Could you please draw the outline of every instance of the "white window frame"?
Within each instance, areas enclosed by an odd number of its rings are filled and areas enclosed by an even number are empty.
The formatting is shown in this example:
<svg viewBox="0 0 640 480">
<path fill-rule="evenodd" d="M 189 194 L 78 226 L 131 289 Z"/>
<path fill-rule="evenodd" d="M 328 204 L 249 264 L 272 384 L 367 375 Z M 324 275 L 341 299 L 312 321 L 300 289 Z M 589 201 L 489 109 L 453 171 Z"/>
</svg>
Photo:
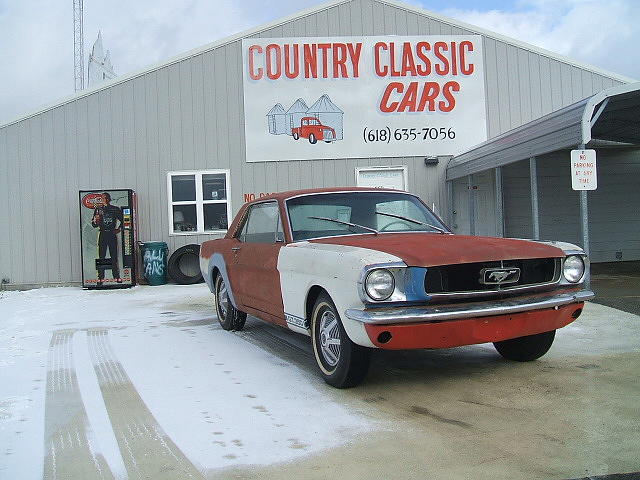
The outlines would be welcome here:
<svg viewBox="0 0 640 480">
<path fill-rule="evenodd" d="M 233 219 L 231 215 L 232 210 L 231 203 L 230 170 L 226 169 L 214 169 L 212 170 L 201 170 L 173 171 L 167 172 L 167 191 L 168 207 L 169 229 L 169 236 L 176 236 L 202 235 L 215 234 L 225 234 L 229 229 L 211 230 L 204 231 L 204 205 L 209 204 L 216 204 L 227 203 L 227 224 L 229 227 Z M 197 230 L 192 231 L 174 232 L 173 209 L 173 205 L 192 205 L 196 205 L 196 223 Z M 224 174 L 226 186 L 226 200 L 204 200 L 202 188 L 202 176 L 209 174 Z M 195 201 L 172 201 L 172 177 L 181 175 L 194 175 L 196 194 Z"/>
</svg>

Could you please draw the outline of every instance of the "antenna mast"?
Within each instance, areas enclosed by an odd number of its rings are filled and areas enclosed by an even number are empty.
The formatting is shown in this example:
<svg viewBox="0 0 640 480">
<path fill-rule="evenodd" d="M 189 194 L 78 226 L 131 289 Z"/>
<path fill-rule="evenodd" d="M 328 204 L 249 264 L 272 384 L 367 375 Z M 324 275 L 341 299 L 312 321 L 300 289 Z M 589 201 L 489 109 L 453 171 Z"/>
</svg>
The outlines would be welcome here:
<svg viewBox="0 0 640 480">
<path fill-rule="evenodd" d="M 83 0 L 73 0 L 73 12 L 74 34 L 74 70 L 75 90 L 76 92 L 84 89 L 84 48 L 83 25 Z"/>
</svg>

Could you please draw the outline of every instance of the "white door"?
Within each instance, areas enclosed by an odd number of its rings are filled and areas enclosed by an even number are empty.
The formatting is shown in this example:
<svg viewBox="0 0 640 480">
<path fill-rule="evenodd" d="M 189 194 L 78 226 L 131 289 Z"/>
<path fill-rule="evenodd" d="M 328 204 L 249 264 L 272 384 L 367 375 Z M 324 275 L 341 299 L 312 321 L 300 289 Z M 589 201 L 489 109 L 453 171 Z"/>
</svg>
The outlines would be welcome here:
<svg viewBox="0 0 640 480">
<path fill-rule="evenodd" d="M 407 166 L 394 166 L 392 167 L 366 167 L 356 168 L 356 183 L 358 187 L 386 188 L 406 191 L 408 186 L 407 183 Z"/>
</svg>

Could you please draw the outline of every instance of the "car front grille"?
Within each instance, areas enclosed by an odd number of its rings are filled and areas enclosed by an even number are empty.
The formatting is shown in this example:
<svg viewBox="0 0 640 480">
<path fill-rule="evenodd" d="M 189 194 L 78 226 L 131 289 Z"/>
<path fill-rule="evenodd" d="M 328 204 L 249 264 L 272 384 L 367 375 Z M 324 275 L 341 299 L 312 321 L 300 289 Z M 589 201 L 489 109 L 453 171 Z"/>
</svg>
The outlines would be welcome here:
<svg viewBox="0 0 640 480">
<path fill-rule="evenodd" d="M 429 267 L 426 274 L 424 286 L 427 294 L 450 294 L 476 292 L 480 294 L 497 291 L 502 292 L 529 286 L 533 287 L 556 282 L 560 272 L 560 261 L 556 258 L 535 259 L 509 260 L 449 265 Z M 501 285 L 481 283 L 483 269 L 492 268 L 515 268 L 520 268 L 520 276 L 518 282 Z"/>
</svg>

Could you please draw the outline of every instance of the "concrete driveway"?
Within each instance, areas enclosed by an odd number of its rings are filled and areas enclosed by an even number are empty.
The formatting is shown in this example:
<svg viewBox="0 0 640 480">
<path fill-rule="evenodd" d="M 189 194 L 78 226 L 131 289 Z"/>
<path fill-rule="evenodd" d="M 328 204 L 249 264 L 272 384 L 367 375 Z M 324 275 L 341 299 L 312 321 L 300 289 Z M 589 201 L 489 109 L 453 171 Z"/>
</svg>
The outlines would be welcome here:
<svg viewBox="0 0 640 480">
<path fill-rule="evenodd" d="M 125 291 L 91 292 L 68 288 L 3 293 L 0 297 L 0 374 L 0 478 L 40 478 L 267 479 L 300 478 L 537 479 L 590 477 L 640 471 L 640 420 L 638 372 L 640 368 L 639 316 L 591 303 L 577 322 L 559 331 L 551 351 L 539 361 L 523 364 L 503 361 L 489 344 L 436 351 L 376 352 L 365 384 L 351 390 L 336 390 L 323 384 L 316 373 L 307 338 L 250 318 L 243 332 L 232 333 L 221 330 L 212 312 L 211 297 L 204 285 L 188 286 L 139 287 Z"/>
</svg>

